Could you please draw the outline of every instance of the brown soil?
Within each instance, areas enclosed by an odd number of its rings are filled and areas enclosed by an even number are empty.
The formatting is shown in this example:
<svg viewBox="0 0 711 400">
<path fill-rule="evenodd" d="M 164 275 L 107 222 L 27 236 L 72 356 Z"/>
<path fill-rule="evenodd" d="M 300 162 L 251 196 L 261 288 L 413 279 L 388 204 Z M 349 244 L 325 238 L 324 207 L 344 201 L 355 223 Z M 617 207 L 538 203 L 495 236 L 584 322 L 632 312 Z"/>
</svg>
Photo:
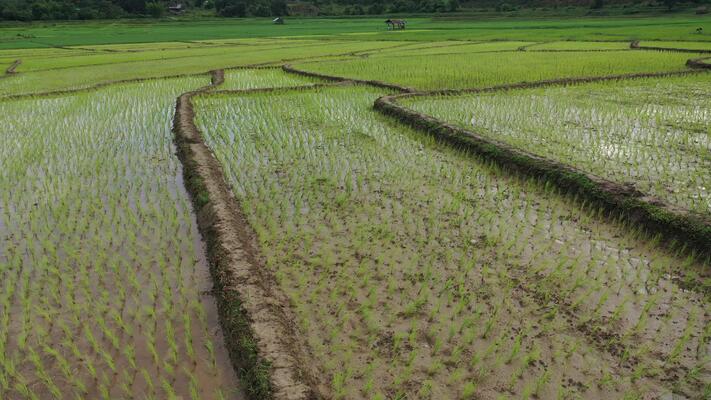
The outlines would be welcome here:
<svg viewBox="0 0 711 400">
<path fill-rule="evenodd" d="M 371 86 L 399 91 L 400 92 L 415 92 L 415 89 L 401 86 L 380 81 L 374 80 L 366 80 L 352 79 L 329 75 L 305 71 L 294 68 L 290 64 L 286 64 L 281 67 L 286 72 L 305 76 L 318 78 L 329 81 L 350 81 Z"/>
<path fill-rule="evenodd" d="M 265 267 L 257 249 L 254 235 L 237 201 L 224 179 L 220 165 L 202 140 L 201 135 L 193 121 L 194 113 L 191 102 L 193 96 L 207 91 L 224 81 L 223 71 L 213 71 L 213 85 L 181 95 L 177 101 L 174 125 L 179 157 L 183 163 L 188 190 L 191 194 L 196 208 L 199 228 L 208 245 L 208 254 L 215 283 L 219 309 L 229 351 L 234 364 L 241 371 L 243 376 L 261 365 L 268 365 L 270 393 L 251 393 L 253 397 L 266 395 L 277 399 L 300 400 L 324 398 L 328 388 L 318 380 L 321 375 L 305 350 L 291 314 L 289 302 Z M 245 359 L 245 341 L 254 341 L 259 360 Z M 240 312 L 247 325 L 246 329 L 238 325 L 240 319 L 233 316 L 234 312 Z M 230 299 L 239 298 L 239 305 Z"/>
</svg>

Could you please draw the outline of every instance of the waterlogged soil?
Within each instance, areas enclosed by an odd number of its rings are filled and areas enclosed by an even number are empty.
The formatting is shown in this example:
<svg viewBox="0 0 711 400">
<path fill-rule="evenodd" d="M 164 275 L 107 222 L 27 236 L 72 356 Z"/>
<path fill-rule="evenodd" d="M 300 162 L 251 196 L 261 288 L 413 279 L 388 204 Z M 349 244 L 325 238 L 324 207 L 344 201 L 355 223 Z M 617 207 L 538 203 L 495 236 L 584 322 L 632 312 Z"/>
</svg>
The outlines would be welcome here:
<svg viewBox="0 0 711 400">
<path fill-rule="evenodd" d="M 659 251 L 655 243 L 630 227 L 610 221 L 601 213 L 536 182 L 520 179 L 400 126 L 372 110 L 372 101 L 383 93 L 359 86 L 265 95 L 223 95 L 195 98 L 197 123 L 224 170 L 227 179 L 255 230 L 265 264 L 290 298 L 300 328 L 334 398 L 472 398 L 493 399 L 502 396 L 550 398 L 656 398 L 672 394 L 699 399 L 711 379 L 709 368 L 708 266 Z"/>
<path fill-rule="evenodd" d="M 172 399 L 243 399 L 224 346 L 211 289 L 209 271 L 196 223 L 182 180 L 182 170 L 174 152 L 171 124 L 175 99 L 181 93 L 204 86 L 209 82 L 203 77 L 120 85 L 88 93 L 67 96 L 0 102 L 3 141 L 11 144 L 0 151 L 0 278 L 0 399 L 82 398 L 87 399 Z"/>
<path fill-rule="evenodd" d="M 517 90 L 475 95 L 408 99 L 402 103 L 407 107 L 475 132 L 616 182 L 633 184 L 638 190 L 678 207 L 711 216 L 711 105 L 711 74 L 702 74 L 686 77 L 643 79 L 609 83 Z"/>
</svg>

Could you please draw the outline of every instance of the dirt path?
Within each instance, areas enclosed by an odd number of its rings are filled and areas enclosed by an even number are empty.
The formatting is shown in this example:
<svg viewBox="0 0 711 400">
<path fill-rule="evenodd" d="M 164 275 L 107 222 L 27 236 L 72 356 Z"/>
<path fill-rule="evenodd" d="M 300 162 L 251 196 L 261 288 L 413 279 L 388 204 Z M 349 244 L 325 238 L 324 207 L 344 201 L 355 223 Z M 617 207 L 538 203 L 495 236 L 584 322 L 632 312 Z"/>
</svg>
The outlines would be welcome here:
<svg viewBox="0 0 711 400">
<path fill-rule="evenodd" d="M 260 256 L 254 235 L 233 193 L 225 181 L 221 167 L 203 140 L 194 122 L 194 112 L 191 99 L 216 87 L 224 81 L 224 70 L 212 71 L 212 84 L 196 91 L 183 94 L 177 100 L 174 127 L 178 155 L 183 165 L 185 181 L 195 207 L 200 231 L 206 241 L 220 317 L 228 350 L 248 395 L 255 399 L 305 400 L 326 397 L 322 394 L 328 389 L 319 382 L 320 376 L 302 345 L 288 300 L 266 268 Z"/>
</svg>

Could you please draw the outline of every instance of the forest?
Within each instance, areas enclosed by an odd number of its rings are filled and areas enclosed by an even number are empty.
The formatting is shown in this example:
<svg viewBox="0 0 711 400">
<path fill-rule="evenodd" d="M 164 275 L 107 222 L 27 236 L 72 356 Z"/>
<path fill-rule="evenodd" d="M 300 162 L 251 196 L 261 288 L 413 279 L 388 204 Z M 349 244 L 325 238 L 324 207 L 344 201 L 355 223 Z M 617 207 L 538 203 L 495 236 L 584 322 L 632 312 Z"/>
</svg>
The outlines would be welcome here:
<svg viewBox="0 0 711 400">
<path fill-rule="evenodd" d="M 318 16 L 446 13 L 471 10 L 490 10 L 494 12 L 511 12 L 536 8 L 544 10 L 566 10 L 576 8 L 588 8 L 593 15 L 608 6 L 617 6 L 626 9 L 622 14 L 634 14 L 661 7 L 665 11 L 686 8 L 695 8 L 704 11 L 711 0 L 692 0 L 686 3 L 675 0 L 542 0 L 386 0 L 305 0 L 299 1 L 273 0 L 0 0 L 0 21 L 90 20 L 144 17 L 159 18 L 173 15 L 239 17 L 263 17 L 292 15 L 299 16 Z M 170 10 L 171 6 L 180 5 L 180 11 Z"/>
</svg>

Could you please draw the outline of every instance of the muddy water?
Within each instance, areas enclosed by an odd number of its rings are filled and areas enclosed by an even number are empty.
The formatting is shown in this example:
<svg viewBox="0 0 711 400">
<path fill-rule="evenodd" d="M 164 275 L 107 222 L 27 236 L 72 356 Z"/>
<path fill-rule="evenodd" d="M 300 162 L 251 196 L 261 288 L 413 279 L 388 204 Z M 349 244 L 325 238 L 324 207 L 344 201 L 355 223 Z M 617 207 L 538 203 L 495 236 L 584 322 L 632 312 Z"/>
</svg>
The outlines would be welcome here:
<svg viewBox="0 0 711 400">
<path fill-rule="evenodd" d="M 75 96 L 0 103 L 3 140 L 14 145 L 0 149 L 0 204 L 0 399 L 82 398 L 87 399 L 243 399 L 227 355 L 217 318 L 204 251 L 172 142 L 171 123 L 174 100 L 180 93 L 205 85 L 208 79 L 192 78 L 124 85 Z"/>
</svg>

